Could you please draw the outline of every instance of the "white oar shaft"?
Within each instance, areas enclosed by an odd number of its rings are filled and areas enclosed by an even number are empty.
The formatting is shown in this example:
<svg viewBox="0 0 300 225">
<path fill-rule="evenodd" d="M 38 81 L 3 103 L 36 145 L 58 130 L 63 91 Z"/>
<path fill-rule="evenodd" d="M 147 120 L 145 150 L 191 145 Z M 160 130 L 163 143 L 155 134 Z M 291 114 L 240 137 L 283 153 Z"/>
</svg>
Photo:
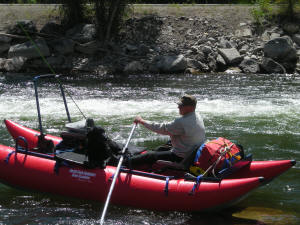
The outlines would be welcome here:
<svg viewBox="0 0 300 225">
<path fill-rule="evenodd" d="M 131 132 L 123 149 L 122 150 L 122 154 L 117 167 L 116 171 L 114 175 L 113 180 L 111 184 L 109 192 L 105 203 L 103 211 L 101 216 L 100 223 L 102 225 L 104 224 L 104 220 L 106 213 L 110 200 L 115 184 L 124 158 L 124 154 L 127 148 L 137 124 L 135 123 L 133 127 L 132 128 Z"/>
</svg>

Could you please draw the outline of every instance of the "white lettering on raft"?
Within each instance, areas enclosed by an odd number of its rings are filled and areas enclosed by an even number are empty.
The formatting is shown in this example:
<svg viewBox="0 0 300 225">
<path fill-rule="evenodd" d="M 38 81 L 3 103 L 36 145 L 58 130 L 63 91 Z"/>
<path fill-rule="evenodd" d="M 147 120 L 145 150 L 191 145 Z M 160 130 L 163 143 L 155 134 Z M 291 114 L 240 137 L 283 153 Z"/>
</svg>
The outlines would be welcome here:
<svg viewBox="0 0 300 225">
<path fill-rule="evenodd" d="M 69 171 L 72 175 L 72 177 L 81 179 L 86 180 L 90 180 L 91 177 L 96 177 L 96 173 L 88 172 L 79 170 L 71 169 Z"/>
</svg>

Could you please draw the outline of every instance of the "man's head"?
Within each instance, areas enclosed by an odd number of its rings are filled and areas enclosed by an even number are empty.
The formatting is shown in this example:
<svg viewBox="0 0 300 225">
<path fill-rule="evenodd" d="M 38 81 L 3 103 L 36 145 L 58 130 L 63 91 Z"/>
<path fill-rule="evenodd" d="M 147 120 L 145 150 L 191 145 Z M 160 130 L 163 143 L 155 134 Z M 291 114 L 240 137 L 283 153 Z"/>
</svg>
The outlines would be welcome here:
<svg viewBox="0 0 300 225">
<path fill-rule="evenodd" d="M 187 113 L 195 111 L 196 105 L 197 105 L 197 101 L 195 97 L 190 95 L 185 94 L 185 95 L 180 98 L 179 102 L 177 102 L 180 114 L 183 115 L 187 114 Z"/>
</svg>

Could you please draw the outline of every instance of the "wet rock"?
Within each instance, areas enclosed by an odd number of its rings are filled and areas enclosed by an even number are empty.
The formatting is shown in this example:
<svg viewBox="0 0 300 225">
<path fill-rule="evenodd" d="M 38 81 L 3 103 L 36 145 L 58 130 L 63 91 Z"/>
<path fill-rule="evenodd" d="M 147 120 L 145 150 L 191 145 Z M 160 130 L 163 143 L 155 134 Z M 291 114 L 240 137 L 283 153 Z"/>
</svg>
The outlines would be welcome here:
<svg viewBox="0 0 300 225">
<path fill-rule="evenodd" d="M 271 74 L 272 73 L 282 74 L 286 73 L 286 71 L 284 67 L 282 65 L 270 58 L 264 58 L 261 65 L 262 69 L 266 72 Z"/>
<path fill-rule="evenodd" d="M 80 24 L 69 30 L 66 33 L 66 37 L 71 38 L 71 39 L 80 43 L 86 43 L 94 40 L 96 36 L 96 28 L 94 24 Z"/>
<path fill-rule="evenodd" d="M 47 44 L 44 39 L 38 39 L 35 41 L 35 45 L 30 41 L 24 43 L 11 46 L 8 52 L 8 57 L 10 58 L 18 56 L 26 57 L 28 59 L 39 58 L 40 56 L 41 58 L 40 53 L 44 56 L 46 57 L 50 55 L 50 52 Z M 36 46 L 39 50 L 38 52 L 36 48 Z"/>
<path fill-rule="evenodd" d="M 29 33 L 33 33 L 37 32 L 37 30 L 36 25 L 32 22 L 34 21 L 28 20 L 19 20 L 21 21 L 17 21 L 16 24 L 9 28 L 7 33 L 11 34 L 20 35 L 24 35 L 25 37 L 26 33 L 24 31 L 24 30 Z"/>
<path fill-rule="evenodd" d="M 237 50 L 236 48 L 219 48 L 218 51 L 219 54 L 223 57 L 227 64 L 232 65 L 239 64 L 242 60 L 243 59 L 240 54 Z"/>
<path fill-rule="evenodd" d="M 253 73 L 251 74 L 259 73 L 260 70 L 259 65 L 257 61 L 253 59 L 244 59 L 241 63 L 239 67 L 241 68 L 244 73 Z"/>
<path fill-rule="evenodd" d="M 14 57 L 10 59 L 8 59 L 0 58 L 0 70 L 3 70 L 9 72 L 17 72 L 21 70 L 27 59 L 23 57 Z"/>
</svg>

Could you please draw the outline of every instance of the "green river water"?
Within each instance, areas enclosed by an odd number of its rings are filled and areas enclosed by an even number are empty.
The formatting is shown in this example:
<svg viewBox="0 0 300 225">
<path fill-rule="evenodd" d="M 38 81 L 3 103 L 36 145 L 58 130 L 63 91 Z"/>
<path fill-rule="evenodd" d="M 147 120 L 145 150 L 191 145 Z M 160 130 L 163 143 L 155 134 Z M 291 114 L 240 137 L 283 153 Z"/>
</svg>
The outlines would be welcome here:
<svg viewBox="0 0 300 225">
<path fill-rule="evenodd" d="M 195 95 L 198 100 L 197 111 L 203 116 L 208 140 L 220 136 L 237 141 L 244 146 L 245 152 L 253 154 L 254 160 L 269 160 L 292 159 L 300 161 L 300 75 L 255 75 L 221 74 L 192 76 L 186 75 L 138 75 L 125 77 L 111 76 L 101 78 L 85 76 L 61 79 L 66 89 L 86 116 L 95 120 L 97 124 L 103 126 L 111 138 L 124 143 L 129 135 L 134 117 L 140 115 L 147 120 L 169 121 L 178 116 L 176 101 L 184 93 Z M 162 224 L 187 224 L 191 225 L 206 224 L 300 224 L 300 163 L 298 162 L 294 167 L 267 185 L 257 189 L 236 206 L 225 211 L 212 214 L 172 212 L 157 212 L 117 206 L 109 206 L 106 224 Z M 103 204 L 41 193 L 24 192 L 0 183 L 0 224 L 96 224 L 101 215 Z M 14 146 L 14 142 L 6 130 L 3 119 L 10 119 L 31 128 L 38 129 L 38 125 L 32 77 L 24 75 L 0 75 L 0 144 Z M 53 81 L 44 81 L 40 86 L 41 109 L 44 128 L 48 134 L 59 135 L 67 120 L 57 84 Z M 137 145 L 152 148 L 164 142 L 167 137 L 157 135 L 139 126 L 133 135 L 132 142 Z M 74 121 L 81 120 L 82 116 L 70 99 L 68 99 L 71 116 Z"/>
</svg>

